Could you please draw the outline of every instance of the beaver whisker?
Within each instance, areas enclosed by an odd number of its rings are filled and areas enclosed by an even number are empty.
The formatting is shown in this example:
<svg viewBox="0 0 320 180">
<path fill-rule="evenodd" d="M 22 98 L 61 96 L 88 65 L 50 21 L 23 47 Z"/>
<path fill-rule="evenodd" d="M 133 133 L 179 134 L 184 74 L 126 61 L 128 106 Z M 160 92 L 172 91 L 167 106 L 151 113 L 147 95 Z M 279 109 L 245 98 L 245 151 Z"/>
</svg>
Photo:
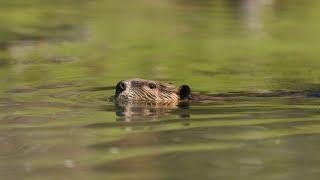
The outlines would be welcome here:
<svg viewBox="0 0 320 180">
<path fill-rule="evenodd" d="M 163 98 L 166 99 L 170 99 L 168 98 L 172 97 L 167 94 L 162 94 Z"/>
<path fill-rule="evenodd" d="M 166 101 L 172 101 L 177 99 L 176 96 L 174 96 L 170 94 L 162 93 L 161 95 L 162 96 L 160 97 Z"/>
<path fill-rule="evenodd" d="M 144 99 L 144 97 L 142 93 L 143 92 L 134 91 L 138 96 L 139 98 Z"/>
<path fill-rule="evenodd" d="M 150 93 L 146 93 L 146 97 L 147 97 L 152 100 L 155 100 L 156 99 L 156 95 Z"/>
</svg>

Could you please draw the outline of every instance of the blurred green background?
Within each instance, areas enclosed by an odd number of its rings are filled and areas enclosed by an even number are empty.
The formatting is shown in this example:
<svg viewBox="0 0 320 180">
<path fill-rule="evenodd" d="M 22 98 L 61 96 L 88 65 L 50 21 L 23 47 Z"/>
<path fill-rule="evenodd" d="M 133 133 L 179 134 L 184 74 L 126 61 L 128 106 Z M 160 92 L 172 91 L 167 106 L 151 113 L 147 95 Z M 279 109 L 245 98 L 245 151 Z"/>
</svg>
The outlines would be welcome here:
<svg viewBox="0 0 320 180">
<path fill-rule="evenodd" d="M 318 60 L 319 42 L 318 33 L 320 29 L 319 18 L 320 2 L 312 0 L 301 1 L 295 0 L 286 1 L 268 0 L 253 1 L 249 0 L 153 1 L 136 0 L 132 1 L 71 1 L 52 1 L 32 0 L 25 2 L 13 1 L 2 1 L 0 22 L 1 66 L 0 71 L 2 79 L 2 90 L 14 86 L 26 86 L 69 81 L 79 81 L 90 84 L 114 84 L 120 79 L 126 79 L 132 77 L 137 77 L 168 80 L 179 83 L 188 83 L 197 90 L 220 92 L 257 89 L 285 89 L 314 88 L 319 82 L 319 65 Z"/>
</svg>

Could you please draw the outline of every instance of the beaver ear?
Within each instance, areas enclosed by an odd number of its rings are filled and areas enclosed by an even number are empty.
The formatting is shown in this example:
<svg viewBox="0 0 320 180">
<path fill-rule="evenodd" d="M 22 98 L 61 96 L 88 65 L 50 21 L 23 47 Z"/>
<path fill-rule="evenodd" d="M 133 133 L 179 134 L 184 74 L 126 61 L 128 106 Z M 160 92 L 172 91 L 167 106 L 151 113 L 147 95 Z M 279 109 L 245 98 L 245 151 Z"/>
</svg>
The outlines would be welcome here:
<svg viewBox="0 0 320 180">
<path fill-rule="evenodd" d="M 187 99 L 189 98 L 191 94 L 191 90 L 189 86 L 187 85 L 184 85 L 180 86 L 178 93 L 178 94 L 181 100 L 182 99 Z"/>
</svg>

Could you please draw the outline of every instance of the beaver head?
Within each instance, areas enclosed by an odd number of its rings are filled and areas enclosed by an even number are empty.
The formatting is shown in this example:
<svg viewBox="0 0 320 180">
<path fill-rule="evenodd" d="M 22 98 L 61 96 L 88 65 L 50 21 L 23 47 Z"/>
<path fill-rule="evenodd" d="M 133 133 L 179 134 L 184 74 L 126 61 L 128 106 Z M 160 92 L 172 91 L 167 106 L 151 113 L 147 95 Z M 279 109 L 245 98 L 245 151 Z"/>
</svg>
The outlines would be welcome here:
<svg viewBox="0 0 320 180">
<path fill-rule="evenodd" d="M 177 87 L 171 84 L 149 80 L 134 78 L 136 79 L 123 80 L 119 82 L 116 86 L 115 98 L 118 100 L 133 101 L 141 101 L 153 103 L 158 104 L 177 104 L 182 101 L 187 101 L 191 96 L 191 91 L 188 85 L 184 85 Z"/>
</svg>

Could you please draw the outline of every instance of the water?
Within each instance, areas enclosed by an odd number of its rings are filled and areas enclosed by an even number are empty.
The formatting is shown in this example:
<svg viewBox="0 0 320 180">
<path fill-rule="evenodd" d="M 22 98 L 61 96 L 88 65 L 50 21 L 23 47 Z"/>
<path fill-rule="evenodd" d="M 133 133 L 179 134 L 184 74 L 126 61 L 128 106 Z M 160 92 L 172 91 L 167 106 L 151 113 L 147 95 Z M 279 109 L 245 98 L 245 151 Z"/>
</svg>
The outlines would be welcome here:
<svg viewBox="0 0 320 180">
<path fill-rule="evenodd" d="M 318 62 L 320 3 L 316 1 L 239 0 L 231 1 L 218 0 L 212 1 L 147 1 L 139 0 L 122 2 L 118 1 L 54 1 L 32 0 L 25 2 L 11 0 L 2 2 L 0 16 L 0 170 L 0 179 L 201 179 L 316 179 L 320 176 L 319 135 L 320 131 L 319 90 L 320 66 Z M 120 80 L 134 77 L 169 81 L 177 85 L 188 84 L 194 91 L 214 95 L 224 95 L 223 100 L 192 104 L 188 107 L 116 106 L 107 99 L 114 94 L 114 85 Z M 277 91 L 286 92 L 304 92 L 299 94 L 283 93 L 271 97 L 266 95 Z M 315 96 L 306 96 L 309 92 Z"/>
</svg>

